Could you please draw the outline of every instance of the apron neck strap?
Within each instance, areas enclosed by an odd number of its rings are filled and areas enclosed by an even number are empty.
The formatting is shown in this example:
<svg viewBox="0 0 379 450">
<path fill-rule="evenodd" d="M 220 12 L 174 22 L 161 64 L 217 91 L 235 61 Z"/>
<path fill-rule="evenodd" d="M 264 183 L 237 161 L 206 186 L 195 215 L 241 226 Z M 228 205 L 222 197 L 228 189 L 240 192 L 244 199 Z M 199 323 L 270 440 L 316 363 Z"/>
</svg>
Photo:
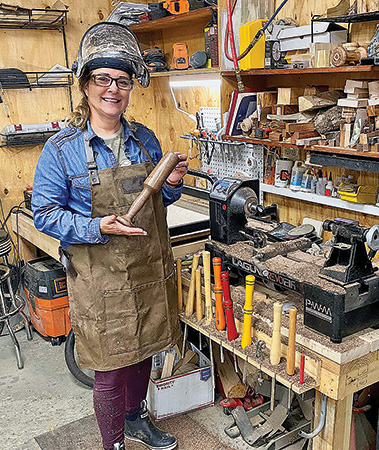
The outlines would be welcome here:
<svg viewBox="0 0 379 450">
<path fill-rule="evenodd" d="M 130 122 L 128 122 L 129 127 L 132 133 L 133 137 L 137 143 L 137 144 L 148 159 L 150 163 L 151 163 L 155 166 L 150 154 L 149 154 L 144 145 L 136 135 L 137 128 L 135 124 Z"/>
<path fill-rule="evenodd" d="M 94 151 L 90 142 L 87 129 L 86 128 L 83 132 L 83 137 L 87 160 L 87 167 L 89 174 L 89 178 L 91 185 L 96 185 L 100 184 L 100 181 L 98 175 L 98 168 L 95 159 Z"/>
</svg>

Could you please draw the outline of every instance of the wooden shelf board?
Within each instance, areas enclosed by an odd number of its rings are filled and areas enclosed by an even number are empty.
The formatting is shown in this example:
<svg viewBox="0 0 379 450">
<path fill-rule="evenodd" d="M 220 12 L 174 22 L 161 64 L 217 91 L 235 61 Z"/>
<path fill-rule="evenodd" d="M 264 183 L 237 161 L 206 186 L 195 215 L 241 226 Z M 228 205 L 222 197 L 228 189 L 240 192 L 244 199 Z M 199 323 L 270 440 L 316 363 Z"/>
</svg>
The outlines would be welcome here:
<svg viewBox="0 0 379 450">
<path fill-rule="evenodd" d="M 277 75 L 295 75 L 318 74 L 343 73 L 371 73 L 377 75 L 379 72 L 379 67 L 375 66 L 343 66 L 341 67 L 322 67 L 316 68 L 294 69 L 257 69 L 251 70 L 241 71 L 241 76 Z M 225 70 L 221 72 L 223 76 L 234 76 L 234 71 L 230 70 Z"/>
<path fill-rule="evenodd" d="M 267 139 L 261 139 L 253 138 L 246 136 L 233 136 L 225 135 L 221 138 L 224 140 L 243 142 L 254 144 L 264 145 L 270 147 L 274 146 L 287 147 L 294 147 L 292 148 L 305 147 L 303 146 L 299 146 L 295 144 L 289 143 L 291 142 L 278 141 L 274 141 Z"/>
<path fill-rule="evenodd" d="M 183 26 L 187 24 L 193 24 L 193 22 L 204 19 L 211 18 L 211 10 L 215 8 L 213 5 L 209 7 L 202 8 L 195 10 L 189 11 L 189 12 L 176 15 L 173 15 L 154 20 L 133 25 L 129 27 L 134 33 L 156 31 L 174 27 Z"/>
<path fill-rule="evenodd" d="M 352 149 L 344 148 L 340 147 L 320 146 L 311 146 L 309 149 L 313 151 L 328 153 L 333 153 L 341 155 L 350 155 L 362 157 L 373 158 L 379 158 L 379 153 L 373 152 L 363 152 Z"/>
<path fill-rule="evenodd" d="M 219 69 L 215 68 L 206 68 L 202 69 L 195 69 L 179 70 L 175 70 L 162 72 L 158 72 L 152 73 L 150 74 L 152 78 L 158 77 L 183 76 L 189 75 L 208 74 L 219 73 Z"/>
</svg>

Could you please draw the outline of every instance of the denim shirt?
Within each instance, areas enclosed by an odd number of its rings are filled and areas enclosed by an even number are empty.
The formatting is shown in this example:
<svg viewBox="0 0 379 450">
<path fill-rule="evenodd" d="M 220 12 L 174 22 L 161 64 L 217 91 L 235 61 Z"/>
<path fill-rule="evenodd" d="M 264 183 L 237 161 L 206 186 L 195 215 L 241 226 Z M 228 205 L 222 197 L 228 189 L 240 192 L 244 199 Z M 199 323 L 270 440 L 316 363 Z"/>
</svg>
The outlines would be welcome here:
<svg viewBox="0 0 379 450">
<path fill-rule="evenodd" d="M 59 239 L 62 247 L 66 249 L 69 245 L 83 243 L 96 244 L 108 242 L 108 236 L 100 234 L 100 218 L 91 218 L 91 191 L 83 135 L 82 131 L 74 127 L 67 127 L 50 138 L 44 146 L 37 164 L 33 185 L 32 206 L 35 226 L 40 231 Z M 142 151 L 137 143 L 136 138 L 142 142 L 155 165 L 162 158 L 162 151 L 158 140 L 153 132 L 142 124 L 133 123 L 134 135 L 127 121 L 121 118 L 125 131 L 125 151 L 132 164 L 147 162 L 148 158 Z M 106 146 L 104 140 L 95 134 L 89 122 L 87 122 L 89 138 L 94 152 L 97 165 L 99 170 L 107 168 L 118 167 L 118 163 L 111 149 Z M 162 187 L 163 201 L 165 207 L 180 198 L 182 190 L 181 186 L 173 188 L 164 183 Z"/>
</svg>

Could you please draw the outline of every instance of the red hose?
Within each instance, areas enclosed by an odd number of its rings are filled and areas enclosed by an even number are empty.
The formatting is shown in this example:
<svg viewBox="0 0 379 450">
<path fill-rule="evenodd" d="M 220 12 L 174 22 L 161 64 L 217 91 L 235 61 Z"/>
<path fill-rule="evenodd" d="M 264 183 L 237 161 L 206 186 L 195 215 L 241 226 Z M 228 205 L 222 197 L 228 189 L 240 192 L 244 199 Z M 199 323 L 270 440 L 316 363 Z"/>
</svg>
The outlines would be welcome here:
<svg viewBox="0 0 379 450">
<path fill-rule="evenodd" d="M 235 70 L 239 71 L 238 59 L 237 58 L 234 39 L 232 20 L 232 15 L 231 0 L 227 0 L 226 2 L 227 10 L 227 36 L 229 37 L 231 50 L 232 54 L 232 59 L 234 66 Z M 225 39 L 226 45 L 227 47 L 227 39 Z M 235 6 L 236 1 L 233 5 Z"/>
</svg>

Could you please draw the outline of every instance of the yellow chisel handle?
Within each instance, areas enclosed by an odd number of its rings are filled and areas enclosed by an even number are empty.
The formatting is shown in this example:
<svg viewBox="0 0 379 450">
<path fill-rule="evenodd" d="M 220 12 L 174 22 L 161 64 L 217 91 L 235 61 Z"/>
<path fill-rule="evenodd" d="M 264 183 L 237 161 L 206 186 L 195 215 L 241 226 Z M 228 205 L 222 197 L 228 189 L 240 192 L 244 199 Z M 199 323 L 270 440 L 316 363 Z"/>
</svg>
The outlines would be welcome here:
<svg viewBox="0 0 379 450">
<path fill-rule="evenodd" d="M 281 324 L 282 306 L 282 302 L 275 302 L 273 306 L 274 310 L 273 323 L 273 328 L 271 345 L 270 354 L 270 361 L 272 365 L 278 365 L 280 361 L 281 353 Z"/>
<path fill-rule="evenodd" d="M 247 275 L 245 281 L 246 284 L 245 293 L 244 318 L 241 345 L 243 349 L 247 346 L 252 344 L 252 340 L 251 336 L 252 316 L 253 311 L 252 302 L 253 298 L 255 283 L 255 277 L 252 275 Z"/>
</svg>

